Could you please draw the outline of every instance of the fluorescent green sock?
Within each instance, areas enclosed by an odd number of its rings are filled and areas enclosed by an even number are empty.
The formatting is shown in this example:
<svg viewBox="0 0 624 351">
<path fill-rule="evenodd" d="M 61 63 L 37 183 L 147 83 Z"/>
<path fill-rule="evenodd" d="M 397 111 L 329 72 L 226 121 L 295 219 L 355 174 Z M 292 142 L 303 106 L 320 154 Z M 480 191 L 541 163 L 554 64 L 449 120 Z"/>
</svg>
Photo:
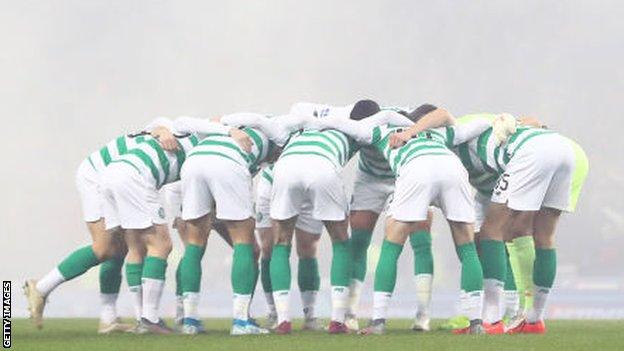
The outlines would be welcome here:
<svg viewBox="0 0 624 351">
<path fill-rule="evenodd" d="M 553 284 L 556 274 L 556 253 L 555 249 L 541 249 L 539 248 L 535 250 L 536 257 L 535 259 L 533 281 L 536 286 L 547 288 L 552 288 Z"/>
<path fill-rule="evenodd" d="M 165 276 L 167 264 L 166 260 L 158 257 L 152 256 L 147 256 L 144 261 L 142 274 L 141 278 L 147 278 L 161 280 L 165 280 Z"/>
<path fill-rule="evenodd" d="M 316 258 L 303 258 L 299 259 L 298 268 L 298 286 L 301 292 L 308 291 L 318 291 L 320 287 L 320 278 L 318 266 L 318 262 Z"/>
<path fill-rule="evenodd" d="M 255 286 L 255 263 L 252 244 L 235 244 L 234 249 L 231 276 L 231 281 L 234 294 L 247 295 L 251 295 Z"/>
<path fill-rule="evenodd" d="M 352 255 L 349 240 L 339 242 L 337 241 L 332 242 L 333 253 L 331 267 L 330 280 L 333 287 L 339 286 L 348 288 L 352 271 Z"/>
<path fill-rule="evenodd" d="M 403 246 L 399 244 L 384 240 L 383 242 L 379 259 L 375 272 L 374 287 L 374 292 L 385 292 L 392 293 L 395 287 L 397 272 L 397 261 L 402 251 Z"/>
<path fill-rule="evenodd" d="M 433 260 L 432 251 L 431 234 L 427 231 L 418 231 L 410 234 L 410 241 L 414 254 L 414 275 L 425 274 L 433 274 Z"/>
<path fill-rule="evenodd" d="M 89 245 L 74 251 L 58 265 L 58 269 L 66 281 L 74 278 L 83 274 L 88 270 L 99 263 L 99 261 L 94 252 L 91 245 Z"/>
<path fill-rule="evenodd" d="M 290 290 L 291 278 L 291 272 L 289 259 L 291 250 L 291 245 L 278 244 L 273 247 L 272 256 L 270 262 L 270 274 L 272 290 L 277 291 Z"/>
<path fill-rule="evenodd" d="M 270 293 L 274 290 L 272 290 L 270 273 L 270 259 L 262 259 L 261 262 L 261 268 L 260 272 L 261 278 L 261 282 L 263 289 L 264 293 Z"/>
<path fill-rule="evenodd" d="M 176 296 L 182 296 L 183 294 L 181 279 L 181 269 L 183 257 L 181 257 L 176 268 L 175 282 L 176 284 L 176 293 L 175 291 Z"/>
<path fill-rule="evenodd" d="M 126 278 L 127 284 L 129 288 L 137 287 L 141 287 L 141 279 L 143 268 L 143 263 L 126 263 L 125 266 Z"/>
<path fill-rule="evenodd" d="M 114 294 L 119 293 L 122 277 L 121 272 L 123 265 L 124 260 L 120 257 L 116 257 L 103 262 L 100 265 L 99 276 L 100 292 L 103 294 Z"/>
<path fill-rule="evenodd" d="M 520 302 L 522 307 L 526 310 L 530 309 L 533 304 L 533 269 L 536 255 L 535 251 L 534 240 L 532 236 L 523 236 L 513 240 L 514 249 L 510 256 L 511 264 L 515 274 L 517 288 L 520 293 Z"/>
<path fill-rule="evenodd" d="M 367 252 L 371 241 L 372 231 L 365 229 L 352 229 L 351 240 L 350 238 L 353 257 L 353 263 L 352 278 L 356 279 L 360 281 L 364 281 L 367 268 Z"/>
<path fill-rule="evenodd" d="M 474 242 L 470 242 L 459 246 L 456 249 L 462 265 L 461 276 L 461 289 L 466 292 L 470 292 L 483 290 L 483 272 Z"/>
<path fill-rule="evenodd" d="M 204 247 L 192 244 L 186 245 L 184 255 L 180 262 L 180 276 L 182 293 L 191 292 L 198 293 L 200 289 L 202 272 L 201 261 L 206 248 Z"/>
<path fill-rule="evenodd" d="M 501 282 L 505 282 L 506 268 L 506 259 L 505 246 L 503 241 L 493 240 L 480 240 L 481 255 L 483 268 L 483 275 L 484 279 L 494 279 Z"/>
</svg>

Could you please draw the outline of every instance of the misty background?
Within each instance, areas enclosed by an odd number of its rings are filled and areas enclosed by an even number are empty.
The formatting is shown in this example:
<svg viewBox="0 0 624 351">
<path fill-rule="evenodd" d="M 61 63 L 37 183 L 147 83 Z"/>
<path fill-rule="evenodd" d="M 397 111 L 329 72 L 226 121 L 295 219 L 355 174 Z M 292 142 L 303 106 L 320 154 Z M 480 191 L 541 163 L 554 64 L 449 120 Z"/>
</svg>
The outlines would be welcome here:
<svg viewBox="0 0 624 351">
<path fill-rule="evenodd" d="M 0 278 L 13 281 L 14 316 L 26 316 L 26 301 L 17 288 L 26 277 L 42 277 L 73 249 L 91 242 L 81 215 L 74 177 L 78 165 L 87 155 L 118 135 L 139 129 L 153 117 L 187 115 L 202 117 L 242 111 L 285 113 L 298 100 L 343 105 L 361 98 L 372 98 L 384 105 L 418 105 L 427 101 L 445 107 L 457 116 L 478 112 L 505 112 L 534 115 L 583 146 L 590 160 L 590 172 L 576 213 L 562 217 L 558 232 L 558 273 L 548 315 L 558 318 L 624 318 L 624 272 L 621 259 L 624 248 L 624 140 L 620 133 L 624 92 L 624 5 L 619 1 L 330 1 L 0 1 L 0 105 L 2 157 L 0 219 Z M 459 266 L 445 221 L 437 211 L 433 230 L 435 265 L 433 315 L 440 317 L 454 314 L 459 282 Z M 216 235 L 210 239 L 204 261 L 203 292 L 200 312 L 206 316 L 230 316 L 230 250 Z M 54 291 L 45 314 L 49 316 L 96 316 L 99 310 L 97 268 Z M 406 247 L 400 261 L 399 279 L 389 314 L 410 317 L 414 309 L 412 252 Z M 331 248 L 326 234 L 320 247 L 321 289 L 319 315 L 329 315 L 329 267 Z M 365 318 L 371 310 L 373 272 L 382 236 L 378 227 L 373 240 L 361 314 Z M 164 314 L 173 315 L 174 271 L 181 253 L 176 231 L 172 231 L 176 247 L 169 260 L 168 287 L 161 306 Z M 123 315 L 132 315 L 124 281 L 118 307 Z M 260 285 L 252 310 L 257 316 L 266 312 Z M 353 161 L 343 174 L 350 190 L 354 172 Z M 292 299 L 294 317 L 299 312 L 297 292 Z M 293 278 L 297 262 L 293 253 Z"/>
</svg>

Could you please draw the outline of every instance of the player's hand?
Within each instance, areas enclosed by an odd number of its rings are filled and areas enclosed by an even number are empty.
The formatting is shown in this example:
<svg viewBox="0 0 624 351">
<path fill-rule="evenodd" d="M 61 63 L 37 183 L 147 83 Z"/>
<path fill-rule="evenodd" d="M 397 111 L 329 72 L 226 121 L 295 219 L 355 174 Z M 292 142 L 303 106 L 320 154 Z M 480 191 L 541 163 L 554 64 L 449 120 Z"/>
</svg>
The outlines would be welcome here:
<svg viewBox="0 0 624 351">
<path fill-rule="evenodd" d="M 245 152 L 249 153 L 253 150 L 252 149 L 253 144 L 250 136 L 246 133 L 236 128 L 232 128 L 229 133 L 230 135 L 236 142 Z"/>
<path fill-rule="evenodd" d="M 495 138 L 497 147 L 499 146 L 507 141 L 510 136 L 516 132 L 517 128 L 517 121 L 514 116 L 504 113 L 496 116 L 492 123 L 492 133 Z"/>
<path fill-rule="evenodd" d="M 401 147 L 407 143 L 412 137 L 412 136 L 409 132 L 405 130 L 406 131 L 398 132 L 394 133 L 390 135 L 389 140 L 389 146 L 394 149 Z"/>
<path fill-rule="evenodd" d="M 169 151 L 178 151 L 178 142 L 176 138 L 171 131 L 167 128 L 161 126 L 154 129 L 150 134 L 153 137 L 158 140 L 164 150 Z"/>
</svg>

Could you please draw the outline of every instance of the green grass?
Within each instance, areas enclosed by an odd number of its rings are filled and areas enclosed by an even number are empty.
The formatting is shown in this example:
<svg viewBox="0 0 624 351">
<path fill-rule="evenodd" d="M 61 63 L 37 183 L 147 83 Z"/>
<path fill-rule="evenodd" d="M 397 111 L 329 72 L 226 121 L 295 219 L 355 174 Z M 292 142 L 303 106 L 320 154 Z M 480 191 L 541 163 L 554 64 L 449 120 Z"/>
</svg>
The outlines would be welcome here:
<svg viewBox="0 0 624 351">
<path fill-rule="evenodd" d="M 169 351 L 180 350 L 188 351 L 239 350 L 269 351 L 294 350 L 332 351 L 369 350 L 385 351 L 408 350 L 414 351 L 429 350 L 554 350 L 562 351 L 573 350 L 624 350 L 624 321 L 549 321 L 547 325 L 549 330 L 546 335 L 456 336 L 446 331 L 436 331 L 424 334 L 416 334 L 409 330 L 410 320 L 390 320 L 387 335 L 377 336 L 342 335 L 336 336 L 320 332 L 301 332 L 296 329 L 300 326 L 295 322 L 295 332 L 289 336 L 266 335 L 262 336 L 234 337 L 228 336 L 230 320 L 214 319 L 205 321 L 209 334 L 197 336 L 184 336 L 124 335 L 120 334 L 105 336 L 96 335 L 97 319 L 47 319 L 43 331 L 36 330 L 27 319 L 14 319 L 13 324 L 13 349 L 18 350 L 78 350 L 82 351 L 101 350 L 165 350 Z"/>
</svg>

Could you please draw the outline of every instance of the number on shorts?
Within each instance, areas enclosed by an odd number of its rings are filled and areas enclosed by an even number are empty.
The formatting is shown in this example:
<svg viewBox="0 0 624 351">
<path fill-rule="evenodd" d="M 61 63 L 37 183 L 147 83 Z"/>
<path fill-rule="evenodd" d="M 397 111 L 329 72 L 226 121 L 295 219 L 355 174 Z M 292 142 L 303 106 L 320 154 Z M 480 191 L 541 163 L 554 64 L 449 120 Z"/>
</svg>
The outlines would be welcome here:
<svg viewBox="0 0 624 351">
<path fill-rule="evenodd" d="M 508 173 L 503 173 L 499 178 L 494 189 L 495 193 L 498 194 L 507 190 L 508 188 L 509 183 L 508 179 L 509 175 Z"/>
</svg>

